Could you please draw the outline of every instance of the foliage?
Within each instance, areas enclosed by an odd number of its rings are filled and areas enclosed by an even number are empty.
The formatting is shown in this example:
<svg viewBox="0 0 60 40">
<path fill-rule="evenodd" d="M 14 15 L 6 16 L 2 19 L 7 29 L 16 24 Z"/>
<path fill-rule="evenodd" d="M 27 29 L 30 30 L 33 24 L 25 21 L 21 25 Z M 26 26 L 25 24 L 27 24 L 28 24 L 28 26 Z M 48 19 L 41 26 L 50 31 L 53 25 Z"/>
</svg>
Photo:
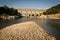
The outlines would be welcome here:
<svg viewBox="0 0 60 40">
<path fill-rule="evenodd" d="M 12 15 L 23 16 L 18 14 L 22 14 L 20 13 L 19 13 L 17 9 L 7 7 L 5 4 L 3 7 L 0 7 L 0 16 L 3 14 L 8 15 Z"/>
<path fill-rule="evenodd" d="M 44 15 L 55 14 L 60 13 L 60 4 L 57 5 L 52 7 L 48 9 L 47 10 L 47 11 L 43 13 Z"/>
</svg>

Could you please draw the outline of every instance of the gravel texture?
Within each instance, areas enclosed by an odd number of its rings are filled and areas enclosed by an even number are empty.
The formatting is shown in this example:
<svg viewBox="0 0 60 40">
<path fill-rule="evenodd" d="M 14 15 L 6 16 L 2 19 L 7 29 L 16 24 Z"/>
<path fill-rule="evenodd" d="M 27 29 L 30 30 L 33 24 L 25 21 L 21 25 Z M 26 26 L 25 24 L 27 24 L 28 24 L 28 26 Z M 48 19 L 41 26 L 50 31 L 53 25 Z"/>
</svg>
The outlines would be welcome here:
<svg viewBox="0 0 60 40">
<path fill-rule="evenodd" d="M 40 26 L 39 28 L 39 24 L 38 26 L 35 22 L 32 21 L 27 22 L 21 23 L 20 23 L 8 26 L 0 30 L 0 40 L 56 40 L 56 38 L 51 35 L 50 35 L 44 31 Z"/>
</svg>

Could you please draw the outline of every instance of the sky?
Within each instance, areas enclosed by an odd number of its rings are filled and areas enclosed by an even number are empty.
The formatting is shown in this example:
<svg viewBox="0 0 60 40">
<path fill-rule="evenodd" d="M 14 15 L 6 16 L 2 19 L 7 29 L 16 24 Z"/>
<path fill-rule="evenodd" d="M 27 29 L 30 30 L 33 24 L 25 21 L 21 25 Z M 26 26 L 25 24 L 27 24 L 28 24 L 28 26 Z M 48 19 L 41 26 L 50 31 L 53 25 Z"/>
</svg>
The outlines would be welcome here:
<svg viewBox="0 0 60 40">
<path fill-rule="evenodd" d="M 47 9 L 58 4 L 60 4 L 60 0 L 0 0 L 0 6 L 7 5 L 8 7 L 19 8 L 36 8 Z"/>
</svg>

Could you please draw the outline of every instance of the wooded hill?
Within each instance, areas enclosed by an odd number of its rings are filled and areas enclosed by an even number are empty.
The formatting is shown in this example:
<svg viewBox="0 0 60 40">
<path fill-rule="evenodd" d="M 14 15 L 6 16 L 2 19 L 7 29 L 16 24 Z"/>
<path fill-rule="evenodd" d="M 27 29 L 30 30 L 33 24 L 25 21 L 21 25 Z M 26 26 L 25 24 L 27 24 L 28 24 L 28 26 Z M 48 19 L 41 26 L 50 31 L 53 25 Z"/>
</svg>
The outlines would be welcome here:
<svg viewBox="0 0 60 40">
<path fill-rule="evenodd" d="M 46 10 L 47 11 L 42 14 L 46 15 L 55 14 L 60 13 L 60 4 L 57 5 L 52 7 Z"/>
</svg>

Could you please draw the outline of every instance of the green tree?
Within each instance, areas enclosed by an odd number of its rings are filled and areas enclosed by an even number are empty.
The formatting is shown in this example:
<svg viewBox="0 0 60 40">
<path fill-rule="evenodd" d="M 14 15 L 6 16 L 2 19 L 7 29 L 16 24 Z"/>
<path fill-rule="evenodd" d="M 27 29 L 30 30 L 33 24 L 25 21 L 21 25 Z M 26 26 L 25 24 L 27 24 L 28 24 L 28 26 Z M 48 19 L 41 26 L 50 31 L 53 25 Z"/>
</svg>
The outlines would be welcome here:
<svg viewBox="0 0 60 40">
<path fill-rule="evenodd" d="M 9 8 L 9 7 L 5 5 L 1 7 L 0 8 L 0 16 L 3 16 L 1 15 L 6 16 L 10 15 L 22 17 L 22 14 L 18 12 L 18 10 L 13 8 Z"/>
</svg>

